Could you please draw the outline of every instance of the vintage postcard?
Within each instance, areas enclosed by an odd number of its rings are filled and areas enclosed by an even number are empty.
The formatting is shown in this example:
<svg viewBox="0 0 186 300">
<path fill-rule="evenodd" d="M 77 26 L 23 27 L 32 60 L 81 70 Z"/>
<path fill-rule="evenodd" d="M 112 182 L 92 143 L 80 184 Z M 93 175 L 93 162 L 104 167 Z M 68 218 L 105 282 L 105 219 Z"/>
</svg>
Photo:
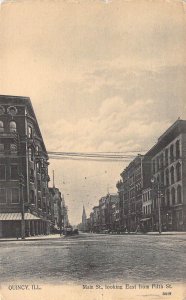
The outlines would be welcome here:
<svg viewBox="0 0 186 300">
<path fill-rule="evenodd" d="M 186 241 L 186 0 L 0 0 L 0 258 L 0 300 L 67 300 L 71 299 L 92 300 L 186 300 L 186 261 L 185 257 Z"/>
</svg>

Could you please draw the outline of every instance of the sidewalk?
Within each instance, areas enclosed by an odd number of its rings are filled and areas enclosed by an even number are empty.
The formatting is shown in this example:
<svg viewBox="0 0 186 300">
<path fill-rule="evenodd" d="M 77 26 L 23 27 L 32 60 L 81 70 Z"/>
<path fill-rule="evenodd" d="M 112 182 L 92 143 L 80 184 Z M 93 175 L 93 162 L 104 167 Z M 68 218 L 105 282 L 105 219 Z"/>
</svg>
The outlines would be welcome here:
<svg viewBox="0 0 186 300">
<path fill-rule="evenodd" d="M 27 237 L 24 239 L 18 238 L 20 239 L 15 238 L 11 237 L 13 238 L 0 238 L 0 242 L 6 242 L 15 241 L 13 242 L 17 241 L 15 242 L 24 241 L 31 241 L 44 240 L 57 239 L 64 238 L 64 235 L 60 236 L 60 234 L 53 234 L 51 235 L 45 235 L 33 236 Z"/>
</svg>

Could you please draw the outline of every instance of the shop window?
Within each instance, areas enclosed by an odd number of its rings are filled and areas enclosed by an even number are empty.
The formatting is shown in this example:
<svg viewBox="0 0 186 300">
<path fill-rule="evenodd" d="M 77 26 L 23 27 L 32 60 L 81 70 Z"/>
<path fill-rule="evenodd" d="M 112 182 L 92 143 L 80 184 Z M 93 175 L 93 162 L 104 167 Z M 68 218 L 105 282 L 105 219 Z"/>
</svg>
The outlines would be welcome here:
<svg viewBox="0 0 186 300">
<path fill-rule="evenodd" d="M 5 165 L 0 165 L 0 180 L 5 180 L 6 178 L 6 170 Z"/>
<path fill-rule="evenodd" d="M 174 184 L 175 180 L 174 179 L 174 167 L 172 166 L 170 170 L 171 178 L 171 184 Z"/>
<path fill-rule="evenodd" d="M 18 178 L 18 165 L 11 165 L 10 168 L 10 176 L 12 180 L 17 180 Z"/>
<path fill-rule="evenodd" d="M 181 164 L 178 162 L 176 166 L 176 171 L 177 181 L 180 181 L 181 179 Z"/>
<path fill-rule="evenodd" d="M 4 124 L 1 120 L 0 122 L 0 133 L 3 133 L 4 131 Z"/>
<path fill-rule="evenodd" d="M 5 188 L 0 188 L 0 205 L 2 203 L 6 203 L 6 192 Z"/>
<path fill-rule="evenodd" d="M 172 205 L 175 205 L 175 188 L 172 188 L 171 191 Z"/>
<path fill-rule="evenodd" d="M 12 203 L 14 203 L 15 204 L 20 202 L 19 193 L 19 189 L 17 188 L 12 188 L 11 192 L 12 196 Z"/>
<path fill-rule="evenodd" d="M 182 186 L 178 185 L 177 190 L 177 201 L 179 204 L 182 203 L 182 192 L 181 187 Z"/>
<path fill-rule="evenodd" d="M 176 157 L 177 159 L 180 158 L 180 142 L 181 141 L 177 140 L 176 145 Z"/>
<path fill-rule="evenodd" d="M 10 132 L 16 132 L 17 131 L 17 127 L 15 121 L 11 121 L 10 124 Z"/>
</svg>

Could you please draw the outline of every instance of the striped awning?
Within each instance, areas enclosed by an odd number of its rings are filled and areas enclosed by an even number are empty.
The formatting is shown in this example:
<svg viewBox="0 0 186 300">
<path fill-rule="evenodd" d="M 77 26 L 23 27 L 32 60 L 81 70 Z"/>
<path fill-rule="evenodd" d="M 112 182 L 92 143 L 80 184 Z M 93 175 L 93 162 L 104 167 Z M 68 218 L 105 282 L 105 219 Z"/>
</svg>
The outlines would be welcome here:
<svg viewBox="0 0 186 300">
<path fill-rule="evenodd" d="M 0 221 L 7 221 L 22 220 L 22 214 L 20 213 L 0 213 Z M 24 215 L 24 219 L 27 220 L 39 220 L 40 218 L 30 213 L 25 213 Z"/>
</svg>

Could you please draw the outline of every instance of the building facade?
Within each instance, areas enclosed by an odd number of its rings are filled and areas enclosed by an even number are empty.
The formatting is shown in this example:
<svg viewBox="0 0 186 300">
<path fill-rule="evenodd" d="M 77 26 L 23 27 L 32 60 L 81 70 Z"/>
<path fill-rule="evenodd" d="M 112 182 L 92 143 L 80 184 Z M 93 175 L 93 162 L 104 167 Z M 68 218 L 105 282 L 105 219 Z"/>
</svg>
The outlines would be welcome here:
<svg viewBox="0 0 186 300">
<path fill-rule="evenodd" d="M 0 237 L 16 236 L 24 238 L 26 236 L 41 234 L 48 234 L 50 231 L 50 222 L 51 214 L 49 201 L 50 197 L 48 189 L 49 176 L 48 175 L 48 156 L 40 130 L 30 99 L 26 97 L 5 96 L 1 95 L 0 98 Z"/>
<path fill-rule="evenodd" d="M 151 217 L 154 229 L 157 229 L 161 224 L 162 230 L 166 230 L 179 231 L 186 230 L 186 121 L 178 119 L 174 124 L 165 131 L 165 133 L 160 136 L 155 146 L 150 149 L 145 156 L 147 157 L 151 164 L 151 177 L 154 178 L 155 185 L 151 184 L 152 192 L 153 190 L 152 209 Z M 159 221 L 159 213 L 161 219 Z"/>
<path fill-rule="evenodd" d="M 117 184 L 118 192 L 120 200 L 120 206 L 119 204 L 120 214 L 120 227 L 121 231 L 125 230 L 129 231 L 136 231 L 139 226 L 142 215 L 142 198 L 143 176 L 143 155 L 138 155 L 124 170 L 121 174 L 122 179 Z"/>
</svg>

